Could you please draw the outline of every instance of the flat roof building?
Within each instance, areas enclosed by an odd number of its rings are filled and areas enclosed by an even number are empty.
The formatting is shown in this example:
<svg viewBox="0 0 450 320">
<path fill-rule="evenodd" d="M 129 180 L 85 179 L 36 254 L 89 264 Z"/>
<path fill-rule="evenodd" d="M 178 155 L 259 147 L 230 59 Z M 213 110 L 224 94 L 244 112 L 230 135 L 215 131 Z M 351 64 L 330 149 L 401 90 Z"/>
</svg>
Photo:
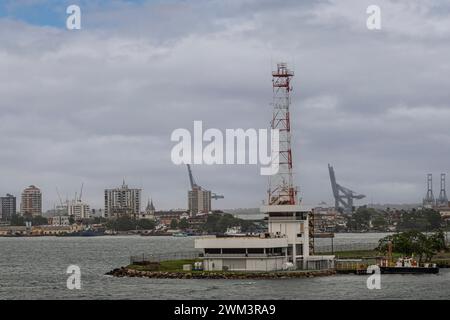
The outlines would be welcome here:
<svg viewBox="0 0 450 320">
<path fill-rule="evenodd" d="M 287 252 L 288 244 L 287 238 L 283 237 L 272 237 L 267 234 L 260 237 L 205 237 L 194 240 L 196 249 L 203 249 L 204 270 L 209 271 L 219 271 L 223 270 L 236 271 L 270 271 L 281 270 L 286 264 L 288 260 Z"/>
<path fill-rule="evenodd" d="M 107 218 L 117 218 L 123 216 L 127 216 L 133 218 L 139 218 L 141 205 L 141 189 L 133 188 L 128 188 L 124 180 L 121 188 L 109 189 L 105 189 L 105 207 L 104 216 Z"/>
<path fill-rule="evenodd" d="M 73 200 L 68 202 L 67 211 L 68 209 L 68 215 L 73 217 L 76 221 L 79 221 L 85 219 L 89 219 L 90 217 L 90 205 L 80 200 Z"/>
<path fill-rule="evenodd" d="M 32 185 L 22 191 L 21 200 L 20 213 L 23 215 L 31 214 L 29 215 L 35 216 L 42 215 L 42 194 L 40 189 L 33 185 Z"/>
<path fill-rule="evenodd" d="M 301 269 L 331 268 L 335 256 L 310 256 L 309 247 L 309 225 L 308 217 L 310 212 L 304 211 L 297 205 L 271 205 L 262 207 L 261 212 L 268 214 L 268 232 L 255 237 L 232 236 L 228 237 L 203 237 L 195 240 L 195 248 L 203 250 L 203 266 L 205 270 L 210 271 L 226 270 L 235 271 L 273 271 L 286 269 L 290 266 Z"/>
<path fill-rule="evenodd" d="M 4 197 L 0 197 L 0 220 L 3 221 L 10 221 L 12 216 L 17 213 L 16 212 L 16 197 L 10 194 L 8 194 Z"/>
<path fill-rule="evenodd" d="M 207 190 L 203 190 L 201 187 L 197 186 L 192 189 L 193 190 L 188 191 L 188 209 L 192 217 L 200 213 L 209 213 L 211 210 L 211 191 Z"/>
</svg>

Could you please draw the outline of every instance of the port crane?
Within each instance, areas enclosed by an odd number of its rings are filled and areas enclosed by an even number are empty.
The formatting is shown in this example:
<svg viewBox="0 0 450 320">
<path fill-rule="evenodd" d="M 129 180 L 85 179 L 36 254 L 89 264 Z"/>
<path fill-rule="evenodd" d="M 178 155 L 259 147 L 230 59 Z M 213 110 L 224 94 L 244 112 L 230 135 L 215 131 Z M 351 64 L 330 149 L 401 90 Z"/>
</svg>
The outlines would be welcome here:
<svg viewBox="0 0 450 320">
<path fill-rule="evenodd" d="M 338 212 L 342 208 L 344 213 L 351 214 L 353 210 L 353 199 L 362 199 L 366 196 L 362 194 L 357 194 L 357 193 L 347 188 L 342 186 L 336 182 L 335 172 L 332 166 L 329 163 L 328 166 L 333 195 L 335 199 L 335 208 Z"/>
<path fill-rule="evenodd" d="M 197 184 L 193 176 L 191 166 L 190 168 L 190 164 L 187 164 L 188 173 L 190 181 L 191 188 L 192 190 L 197 189 L 202 189 L 202 187 Z M 215 200 L 222 199 L 224 198 L 224 196 L 211 192 L 211 198 Z"/>
</svg>

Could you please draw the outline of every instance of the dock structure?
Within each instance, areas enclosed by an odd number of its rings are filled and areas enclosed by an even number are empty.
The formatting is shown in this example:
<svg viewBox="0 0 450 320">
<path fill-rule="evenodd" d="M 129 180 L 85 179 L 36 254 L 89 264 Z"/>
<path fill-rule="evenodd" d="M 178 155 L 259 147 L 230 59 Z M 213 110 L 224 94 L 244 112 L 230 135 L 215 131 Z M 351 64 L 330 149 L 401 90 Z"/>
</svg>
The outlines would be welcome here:
<svg viewBox="0 0 450 320">
<path fill-rule="evenodd" d="M 347 274 L 367 274 L 367 269 L 369 265 L 369 264 L 362 259 L 336 259 L 335 262 L 335 269 L 336 273 Z"/>
</svg>

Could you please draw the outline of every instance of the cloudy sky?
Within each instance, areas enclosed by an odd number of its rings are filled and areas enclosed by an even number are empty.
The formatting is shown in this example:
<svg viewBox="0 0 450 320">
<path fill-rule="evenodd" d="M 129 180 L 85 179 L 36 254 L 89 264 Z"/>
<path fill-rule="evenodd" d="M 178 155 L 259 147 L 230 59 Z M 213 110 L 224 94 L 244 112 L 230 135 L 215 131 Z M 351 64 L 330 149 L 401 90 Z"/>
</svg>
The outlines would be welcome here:
<svg viewBox="0 0 450 320">
<path fill-rule="evenodd" d="M 152 197 L 158 208 L 186 208 L 186 194 L 189 184 L 186 168 L 172 164 L 170 134 L 177 128 L 193 129 L 193 120 L 202 120 L 205 128 L 268 128 L 271 115 L 271 70 L 277 61 L 287 61 L 295 71 L 292 111 L 295 177 L 305 204 L 333 203 L 326 163 L 333 163 L 339 183 L 367 195 L 366 202 L 383 203 L 420 202 L 425 193 L 425 175 L 429 172 L 435 176 L 435 196 L 438 192 L 438 174 L 450 171 L 450 6 L 448 1 L 329 0 L 279 1 L 260 0 L 124 1 L 1 0 L 0 8 L 0 193 L 19 194 L 24 187 L 34 183 L 43 190 L 45 210 L 58 202 L 56 187 L 71 198 L 84 182 L 84 198 L 95 208 L 103 207 L 103 188 L 119 186 L 124 178 L 130 186 L 142 187 L 145 198 Z M 250 165 L 198 165 L 193 167 L 198 184 L 226 196 L 215 203 L 218 208 L 258 207 L 266 196 L 267 178 L 259 175 L 259 167 Z M 79 4 L 82 11 L 82 30 L 70 31 L 65 28 L 66 9 L 69 4 Z M 366 28 L 366 9 L 371 3 L 381 7 L 382 30 L 372 31 Z"/>
</svg>

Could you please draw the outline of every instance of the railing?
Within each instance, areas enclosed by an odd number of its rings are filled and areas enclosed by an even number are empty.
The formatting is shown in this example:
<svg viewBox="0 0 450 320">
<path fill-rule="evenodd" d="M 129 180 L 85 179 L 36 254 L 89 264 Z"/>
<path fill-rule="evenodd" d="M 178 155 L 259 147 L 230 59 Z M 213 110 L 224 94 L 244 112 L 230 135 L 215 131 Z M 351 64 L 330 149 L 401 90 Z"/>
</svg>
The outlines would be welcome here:
<svg viewBox="0 0 450 320">
<path fill-rule="evenodd" d="M 130 256 L 130 264 L 138 263 L 142 263 L 157 262 L 173 260 L 182 260 L 186 259 L 190 260 L 199 258 L 201 253 L 200 251 L 188 251 L 184 252 L 177 252 L 161 254 L 145 254 Z"/>
<path fill-rule="evenodd" d="M 296 216 L 277 216 L 271 216 L 270 219 L 270 221 L 306 221 L 306 217 Z"/>
<path fill-rule="evenodd" d="M 300 270 L 333 270 L 334 268 L 334 261 L 332 260 L 328 260 L 324 259 L 322 260 L 312 260 L 308 261 L 305 263 L 301 260 L 297 262 L 297 269 Z"/>
<path fill-rule="evenodd" d="M 236 257 L 262 257 L 260 258 L 269 257 L 274 257 L 285 256 L 285 254 L 281 253 L 280 254 L 270 253 L 253 253 L 243 254 L 245 253 L 240 254 L 236 253 L 237 254 L 229 254 L 225 253 L 221 254 L 208 254 L 210 253 L 203 255 L 206 257 L 213 257 L 211 258 L 218 257 L 225 257 L 229 258 Z"/>
<path fill-rule="evenodd" d="M 376 243 L 355 243 L 353 244 L 347 244 L 329 245 L 325 245 L 315 246 L 314 251 L 316 254 L 319 253 L 327 253 L 343 251 L 358 251 L 369 250 L 373 250 L 379 245 Z"/>
</svg>

